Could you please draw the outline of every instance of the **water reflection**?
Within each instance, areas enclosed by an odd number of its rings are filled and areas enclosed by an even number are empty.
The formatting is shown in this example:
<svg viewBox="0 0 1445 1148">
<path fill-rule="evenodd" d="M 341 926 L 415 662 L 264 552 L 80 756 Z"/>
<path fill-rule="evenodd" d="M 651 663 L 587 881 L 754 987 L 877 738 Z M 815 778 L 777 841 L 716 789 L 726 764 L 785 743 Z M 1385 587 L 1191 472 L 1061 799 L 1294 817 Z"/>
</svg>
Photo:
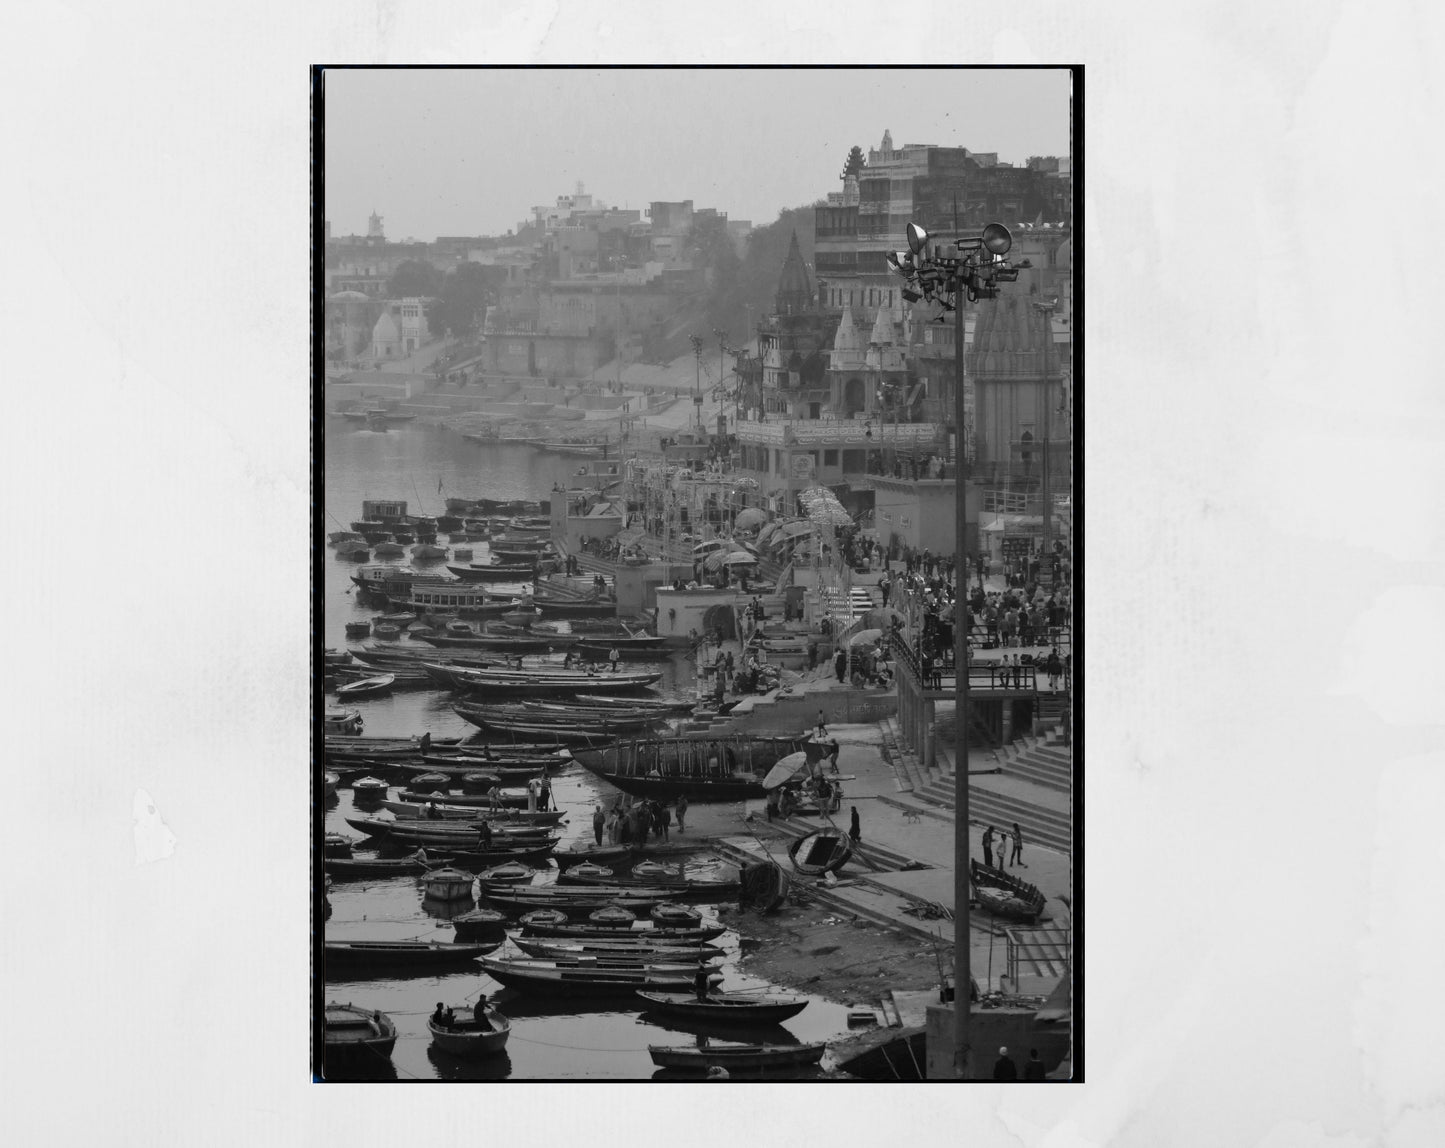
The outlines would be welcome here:
<svg viewBox="0 0 1445 1148">
<path fill-rule="evenodd" d="M 512 1064 L 510 1056 L 506 1050 L 494 1055 L 474 1058 L 461 1058 L 438 1049 L 435 1045 L 428 1044 L 426 1058 L 435 1069 L 437 1078 L 446 1080 L 469 1081 L 499 1081 L 507 1079 L 512 1074 Z"/>
</svg>

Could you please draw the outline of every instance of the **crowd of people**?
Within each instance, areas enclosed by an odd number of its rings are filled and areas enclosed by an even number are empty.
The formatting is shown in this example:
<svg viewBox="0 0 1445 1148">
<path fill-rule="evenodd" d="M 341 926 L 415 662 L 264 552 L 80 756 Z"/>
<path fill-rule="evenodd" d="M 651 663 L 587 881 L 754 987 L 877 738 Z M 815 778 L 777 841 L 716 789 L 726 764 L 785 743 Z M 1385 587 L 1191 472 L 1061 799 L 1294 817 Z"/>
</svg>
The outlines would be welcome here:
<svg viewBox="0 0 1445 1148">
<path fill-rule="evenodd" d="M 651 837 L 665 842 L 669 840 L 671 827 L 675 818 L 679 834 L 685 832 L 685 818 L 689 805 L 685 794 L 678 797 L 674 805 L 653 799 L 636 799 L 624 794 L 617 797 L 609 810 L 600 803 L 594 806 L 593 819 L 594 838 L 597 844 L 642 845 Z"/>
</svg>

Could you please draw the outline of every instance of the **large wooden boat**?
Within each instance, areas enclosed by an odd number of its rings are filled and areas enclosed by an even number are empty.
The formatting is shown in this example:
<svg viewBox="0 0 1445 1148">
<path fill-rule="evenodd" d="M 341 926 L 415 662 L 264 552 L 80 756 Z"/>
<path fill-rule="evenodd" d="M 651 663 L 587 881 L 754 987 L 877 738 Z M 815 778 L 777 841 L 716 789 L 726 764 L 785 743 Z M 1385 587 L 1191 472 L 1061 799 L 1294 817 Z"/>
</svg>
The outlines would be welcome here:
<svg viewBox="0 0 1445 1148">
<path fill-rule="evenodd" d="M 447 569 L 459 579 L 465 582 L 506 582 L 521 583 L 530 582 L 536 574 L 536 566 L 524 563 L 504 564 L 471 564 L 467 566 L 448 565 Z"/>
<path fill-rule="evenodd" d="M 608 965 L 598 961 L 525 959 L 508 960 L 484 957 L 479 960 L 485 973 L 503 985 L 523 992 L 552 996 L 631 995 L 638 989 L 683 990 L 692 986 L 698 966 L 687 964 L 627 966 Z M 709 974 L 709 983 L 717 983 L 723 979 L 720 973 Z"/>
<path fill-rule="evenodd" d="M 650 1009 L 663 1015 L 710 1023 L 751 1025 L 777 1023 L 795 1016 L 806 1008 L 809 1002 L 806 997 L 772 996 L 749 993 L 726 994 L 713 992 L 704 1000 L 699 1000 L 695 993 L 663 993 L 640 990 L 637 995 L 647 1002 Z"/>
<path fill-rule="evenodd" d="M 420 874 L 437 867 L 441 864 L 440 860 L 414 856 L 391 859 L 372 857 L 363 858 L 353 857 L 323 857 L 323 867 L 327 873 L 339 878 L 389 877 Z"/>
<path fill-rule="evenodd" d="M 569 940 L 514 937 L 510 941 L 520 950 L 528 955 L 544 959 L 571 958 L 589 955 L 600 956 L 655 956 L 659 959 L 679 963 L 712 959 L 726 956 L 726 950 L 715 945 L 674 943 L 619 939 L 615 940 Z"/>
<path fill-rule="evenodd" d="M 1013 877 L 1005 871 L 985 865 L 977 860 L 971 860 L 971 877 L 975 897 L 983 907 L 996 915 L 1007 919 L 1031 924 L 1037 921 L 1046 904 L 1046 897 L 1036 886 Z"/>
<path fill-rule="evenodd" d="M 431 634 L 422 637 L 421 641 L 433 646 L 443 648 L 475 648 L 513 654 L 529 654 L 550 652 L 555 646 L 564 646 L 570 644 L 563 635 L 533 638 L 499 634 L 479 634 L 473 637 L 465 637 L 454 635 Z"/>
<path fill-rule="evenodd" d="M 591 924 L 560 924 L 524 923 L 522 936 L 578 940 L 600 940 L 610 938 L 635 938 L 651 941 L 701 943 L 713 940 L 727 931 L 724 925 L 705 925 L 692 928 L 664 928 L 650 921 L 637 921 L 628 925 L 616 927 Z"/>
<path fill-rule="evenodd" d="M 323 1050 L 323 1071 L 350 1068 L 368 1068 L 389 1059 L 397 1039 L 397 1027 L 390 1017 L 380 1011 L 364 1009 L 353 1005 L 328 1002 L 324 1007 Z"/>
<path fill-rule="evenodd" d="M 328 941 L 323 946 L 324 967 L 329 976 L 332 972 L 385 967 L 393 972 L 402 970 L 427 973 L 438 967 L 466 965 L 499 947 L 497 942 L 462 944 L 452 944 L 416 941 Z"/>
<path fill-rule="evenodd" d="M 573 750 L 573 757 L 587 769 L 630 795 L 667 800 L 684 794 L 693 802 L 739 801 L 767 796 L 761 782 L 771 767 L 787 754 L 803 750 L 807 743 L 799 737 L 683 735 L 678 737 L 621 739 L 609 747 Z"/>
<path fill-rule="evenodd" d="M 826 1050 L 826 1041 L 795 1045 L 725 1045 L 711 1044 L 706 1047 L 648 1045 L 653 1063 L 660 1067 L 690 1069 L 702 1072 L 715 1065 L 734 1071 L 756 1072 L 774 1069 L 791 1069 L 819 1063 Z"/>
<path fill-rule="evenodd" d="M 432 615 L 454 615 L 481 619 L 499 617 L 517 608 L 517 600 L 511 595 L 494 594 L 479 584 L 455 581 L 437 583 L 414 583 L 401 592 L 387 596 L 394 608 Z M 447 635 L 459 641 L 470 640 L 464 635 Z"/>
<path fill-rule="evenodd" d="M 353 709 L 335 708 L 328 708 L 323 715 L 323 731 L 325 735 L 340 734 L 354 735 L 360 733 L 363 724 L 363 720 L 359 712 Z"/>
<path fill-rule="evenodd" d="M 511 821 L 503 813 L 488 817 L 489 811 L 472 806 L 453 804 L 451 795 L 447 795 L 445 804 L 439 802 L 435 804 L 436 819 L 427 815 L 430 802 L 414 801 L 383 801 L 382 806 L 394 814 L 397 820 L 405 822 L 434 820 L 453 821 L 466 821 L 469 825 L 485 819 L 497 836 L 523 837 L 548 835 L 557 822 L 566 816 L 565 810 L 539 811 L 540 816 L 546 820 L 531 820 Z M 525 809 L 517 812 L 525 814 Z"/>
<path fill-rule="evenodd" d="M 534 892 L 544 886 L 531 886 L 524 888 L 517 888 L 515 892 L 502 892 L 500 886 L 484 890 L 484 897 L 492 906 L 522 913 L 537 909 L 556 909 L 571 914 L 577 911 L 589 913 L 603 906 L 631 909 L 648 909 L 666 900 L 668 894 L 664 891 L 651 895 L 631 894 L 613 893 L 604 900 L 595 898 L 571 898 L 560 896 L 539 896 Z"/>
<path fill-rule="evenodd" d="M 579 841 L 568 848 L 556 851 L 552 856 L 559 869 L 565 871 L 572 867 L 587 863 L 597 864 L 599 863 L 624 860 L 632 855 L 634 849 L 629 845 L 614 844 L 595 846 L 587 846 Z"/>
<path fill-rule="evenodd" d="M 821 876 L 827 873 L 837 873 L 853 853 L 853 843 L 847 832 L 836 827 L 826 826 L 793 841 L 788 848 L 789 857 L 798 872 L 811 876 Z"/>
<path fill-rule="evenodd" d="M 440 1050 L 454 1056 L 469 1058 L 498 1054 L 504 1050 L 510 1031 L 510 1020 L 494 1008 L 483 1006 L 473 1007 L 471 1020 L 459 1020 L 447 1025 L 439 1025 L 429 1018 L 428 1023 L 433 1045 Z"/>
<path fill-rule="evenodd" d="M 725 897 L 735 895 L 739 889 L 739 882 L 735 880 L 691 880 L 675 876 L 635 875 L 630 878 L 606 877 L 595 877 L 569 870 L 558 875 L 557 884 L 568 886 L 585 887 L 610 883 L 622 888 L 633 886 L 666 889 L 672 896 Z"/>
<path fill-rule="evenodd" d="M 615 601 L 593 601 L 566 599 L 548 599 L 535 595 L 531 599 L 532 604 L 544 617 L 561 618 L 585 618 L 616 617 L 619 604 Z"/>
</svg>

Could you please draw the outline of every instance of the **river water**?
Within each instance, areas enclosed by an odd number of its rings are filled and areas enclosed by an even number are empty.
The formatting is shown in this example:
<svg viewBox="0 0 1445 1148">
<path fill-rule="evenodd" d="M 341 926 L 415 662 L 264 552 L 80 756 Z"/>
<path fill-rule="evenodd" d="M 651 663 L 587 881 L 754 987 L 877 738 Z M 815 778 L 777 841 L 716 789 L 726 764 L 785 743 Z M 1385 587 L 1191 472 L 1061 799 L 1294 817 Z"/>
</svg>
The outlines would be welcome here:
<svg viewBox="0 0 1445 1148">
<path fill-rule="evenodd" d="M 648 1044 L 694 1045 L 701 1030 L 643 1020 L 627 998 L 567 1001 L 520 994 L 503 988 L 477 970 L 387 979 L 327 979 L 317 997 L 383 1010 L 395 1020 L 400 1034 L 390 1062 L 379 1063 L 372 1078 L 473 1080 L 668 1079 L 670 1074 L 652 1066 Z M 576 465 L 524 446 L 479 445 L 445 428 L 412 424 L 382 432 L 358 429 L 343 419 L 327 419 L 321 533 L 349 528 L 367 498 L 405 498 L 412 513 L 442 513 L 446 496 L 542 500 Z M 388 939 L 453 940 L 448 918 L 476 906 L 470 900 L 441 905 L 425 900 L 413 877 L 335 881 L 324 933 L 333 940 Z M 463 1061 L 431 1048 L 426 1019 L 439 1000 L 456 1008 L 467 1004 L 483 990 L 513 1022 L 505 1055 Z M 382 698 L 349 702 L 362 711 L 368 735 L 470 735 L 477 731 L 450 709 L 451 695 L 441 690 L 404 690 Z M 830 1038 L 847 1033 L 847 1009 L 814 997 L 807 1009 L 782 1025 L 753 1030 L 716 1029 L 707 1034 L 715 1040 L 784 1043 Z M 322 636 L 327 647 L 346 647 L 345 622 L 373 618 L 379 612 L 357 602 L 349 576 L 355 564 L 337 557 L 324 549 Z M 612 786 L 575 765 L 553 780 L 554 798 L 570 815 L 563 824 L 565 842 L 591 835 L 592 804 L 617 795 Z M 354 808 L 351 789 L 344 787 L 325 805 L 325 831 L 360 839 L 345 817 L 371 813 Z M 727 949 L 723 990 L 766 987 L 739 967 L 739 935 L 730 930 L 714 943 Z M 656 664 L 663 674 L 658 691 L 672 697 L 692 692 L 692 669 L 682 657 L 671 657 Z M 484 561 L 485 543 L 473 543 L 475 561 Z M 518 955 L 508 945 L 493 955 Z M 706 917 L 714 915 L 712 906 L 697 905 Z M 359 844 L 356 856 L 372 855 Z"/>
</svg>

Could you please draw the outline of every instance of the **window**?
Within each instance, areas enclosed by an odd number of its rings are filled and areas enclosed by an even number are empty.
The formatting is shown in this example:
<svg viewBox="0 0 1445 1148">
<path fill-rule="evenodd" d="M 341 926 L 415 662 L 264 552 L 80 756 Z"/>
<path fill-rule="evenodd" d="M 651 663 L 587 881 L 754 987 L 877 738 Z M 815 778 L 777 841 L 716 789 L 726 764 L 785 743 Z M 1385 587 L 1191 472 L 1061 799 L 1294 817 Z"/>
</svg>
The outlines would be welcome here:
<svg viewBox="0 0 1445 1148">
<path fill-rule="evenodd" d="M 824 450 L 824 456 L 823 461 L 825 466 L 834 466 L 838 465 L 838 451 L 835 449 Z"/>
</svg>

